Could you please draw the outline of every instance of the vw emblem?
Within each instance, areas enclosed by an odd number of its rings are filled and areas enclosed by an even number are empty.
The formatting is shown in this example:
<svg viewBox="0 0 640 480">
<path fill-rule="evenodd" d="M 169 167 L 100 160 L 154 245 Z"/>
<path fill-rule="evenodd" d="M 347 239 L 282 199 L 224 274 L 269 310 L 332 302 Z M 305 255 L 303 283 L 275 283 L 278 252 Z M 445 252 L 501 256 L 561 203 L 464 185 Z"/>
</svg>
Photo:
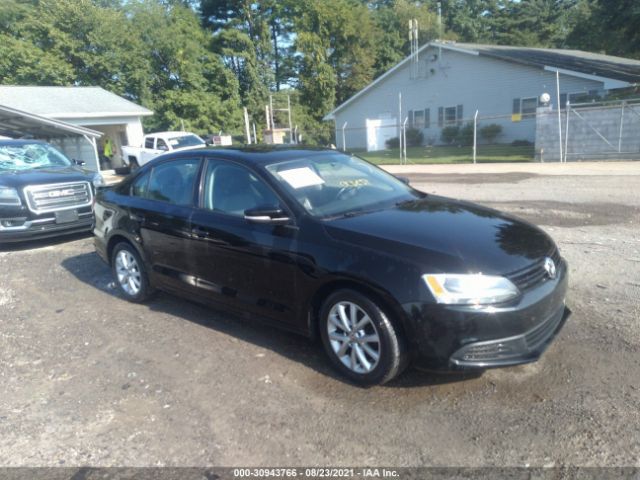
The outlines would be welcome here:
<svg viewBox="0 0 640 480">
<path fill-rule="evenodd" d="M 544 268 L 548 275 L 550 279 L 555 279 L 557 274 L 556 266 L 554 262 L 551 258 L 547 257 L 546 257 L 544 261 Z"/>
</svg>

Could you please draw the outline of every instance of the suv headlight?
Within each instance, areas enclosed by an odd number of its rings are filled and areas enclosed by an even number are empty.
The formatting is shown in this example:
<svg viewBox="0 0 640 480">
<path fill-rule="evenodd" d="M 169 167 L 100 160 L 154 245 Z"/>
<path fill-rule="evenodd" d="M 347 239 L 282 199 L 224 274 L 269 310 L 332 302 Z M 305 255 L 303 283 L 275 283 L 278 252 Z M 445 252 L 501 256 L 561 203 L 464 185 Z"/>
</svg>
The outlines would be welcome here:
<svg viewBox="0 0 640 480">
<path fill-rule="evenodd" d="M 106 184 L 104 180 L 104 179 L 100 173 L 95 173 L 92 179 L 93 186 L 97 188 L 98 187 L 105 186 Z"/>
<path fill-rule="evenodd" d="M 482 305 L 504 302 L 517 296 L 519 292 L 516 286 L 509 279 L 499 276 L 493 276 L 478 274 L 426 274 L 421 277 L 439 304 Z"/>
<path fill-rule="evenodd" d="M 15 188 L 7 187 L 0 186 L 0 205 L 7 206 L 21 206 L 21 201 L 18 193 Z"/>
</svg>

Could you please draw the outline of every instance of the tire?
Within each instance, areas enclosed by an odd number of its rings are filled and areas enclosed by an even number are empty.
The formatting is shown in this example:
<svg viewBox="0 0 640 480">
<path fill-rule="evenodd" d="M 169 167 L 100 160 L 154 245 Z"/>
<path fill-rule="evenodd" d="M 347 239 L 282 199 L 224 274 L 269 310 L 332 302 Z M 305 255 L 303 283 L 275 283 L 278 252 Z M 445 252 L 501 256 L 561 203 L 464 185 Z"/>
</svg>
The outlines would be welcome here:
<svg viewBox="0 0 640 480">
<path fill-rule="evenodd" d="M 325 301 L 321 309 L 319 323 L 320 333 L 325 350 L 331 362 L 338 371 L 358 385 L 365 386 L 384 384 L 397 376 L 406 368 L 409 358 L 405 340 L 399 330 L 378 305 L 370 298 L 356 291 L 345 289 L 331 294 Z"/>
<path fill-rule="evenodd" d="M 153 289 L 150 286 L 144 264 L 140 256 L 134 247 L 130 244 L 126 242 L 119 242 L 112 251 L 111 260 L 112 274 L 116 285 L 122 296 L 129 301 L 135 303 L 141 303 L 148 299 L 153 293 Z"/>
<path fill-rule="evenodd" d="M 129 162 L 129 166 L 130 172 L 133 172 L 137 171 L 140 167 L 136 158 L 130 158 Z"/>
</svg>

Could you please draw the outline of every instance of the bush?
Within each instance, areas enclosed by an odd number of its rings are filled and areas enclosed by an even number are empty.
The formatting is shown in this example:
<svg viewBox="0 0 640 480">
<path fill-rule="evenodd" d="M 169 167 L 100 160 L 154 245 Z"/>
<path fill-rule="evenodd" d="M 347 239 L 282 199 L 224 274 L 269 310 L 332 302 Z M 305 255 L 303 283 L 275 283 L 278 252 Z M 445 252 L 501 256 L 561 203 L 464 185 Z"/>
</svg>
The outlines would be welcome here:
<svg viewBox="0 0 640 480">
<path fill-rule="evenodd" d="M 473 145 L 473 139 L 474 127 L 472 122 L 469 122 L 459 129 L 459 132 L 456 138 L 456 143 L 460 146 L 466 146 Z"/>
<path fill-rule="evenodd" d="M 452 144 L 457 138 L 460 132 L 460 128 L 457 126 L 449 126 L 443 128 L 441 132 L 441 139 L 444 143 L 448 144 Z"/>
<path fill-rule="evenodd" d="M 533 146 L 533 143 L 525 139 L 516 139 L 518 140 L 514 140 L 511 144 L 512 146 L 516 147 Z"/>
<path fill-rule="evenodd" d="M 421 130 L 413 128 L 410 128 L 406 130 L 405 136 L 407 145 L 409 147 L 421 146 L 424 140 L 424 136 Z"/>
<path fill-rule="evenodd" d="M 393 137 L 388 139 L 385 142 L 387 149 L 392 149 L 399 148 L 399 138 L 397 137 Z"/>
<path fill-rule="evenodd" d="M 498 124 L 490 124 L 480 128 L 479 132 L 482 138 L 484 138 L 488 143 L 493 143 L 498 136 L 502 133 L 502 126 Z"/>
</svg>

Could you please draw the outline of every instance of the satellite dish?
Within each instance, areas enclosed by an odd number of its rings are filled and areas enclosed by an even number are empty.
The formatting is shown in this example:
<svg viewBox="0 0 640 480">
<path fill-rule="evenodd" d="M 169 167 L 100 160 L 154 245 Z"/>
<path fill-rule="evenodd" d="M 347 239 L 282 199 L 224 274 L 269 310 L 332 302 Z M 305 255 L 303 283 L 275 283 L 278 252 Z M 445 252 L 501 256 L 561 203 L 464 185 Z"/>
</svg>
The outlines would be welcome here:
<svg viewBox="0 0 640 480">
<path fill-rule="evenodd" d="M 540 102 L 545 105 L 547 105 L 550 103 L 551 99 L 551 98 L 550 94 L 545 92 L 546 93 L 541 94 L 540 97 Z"/>
</svg>

